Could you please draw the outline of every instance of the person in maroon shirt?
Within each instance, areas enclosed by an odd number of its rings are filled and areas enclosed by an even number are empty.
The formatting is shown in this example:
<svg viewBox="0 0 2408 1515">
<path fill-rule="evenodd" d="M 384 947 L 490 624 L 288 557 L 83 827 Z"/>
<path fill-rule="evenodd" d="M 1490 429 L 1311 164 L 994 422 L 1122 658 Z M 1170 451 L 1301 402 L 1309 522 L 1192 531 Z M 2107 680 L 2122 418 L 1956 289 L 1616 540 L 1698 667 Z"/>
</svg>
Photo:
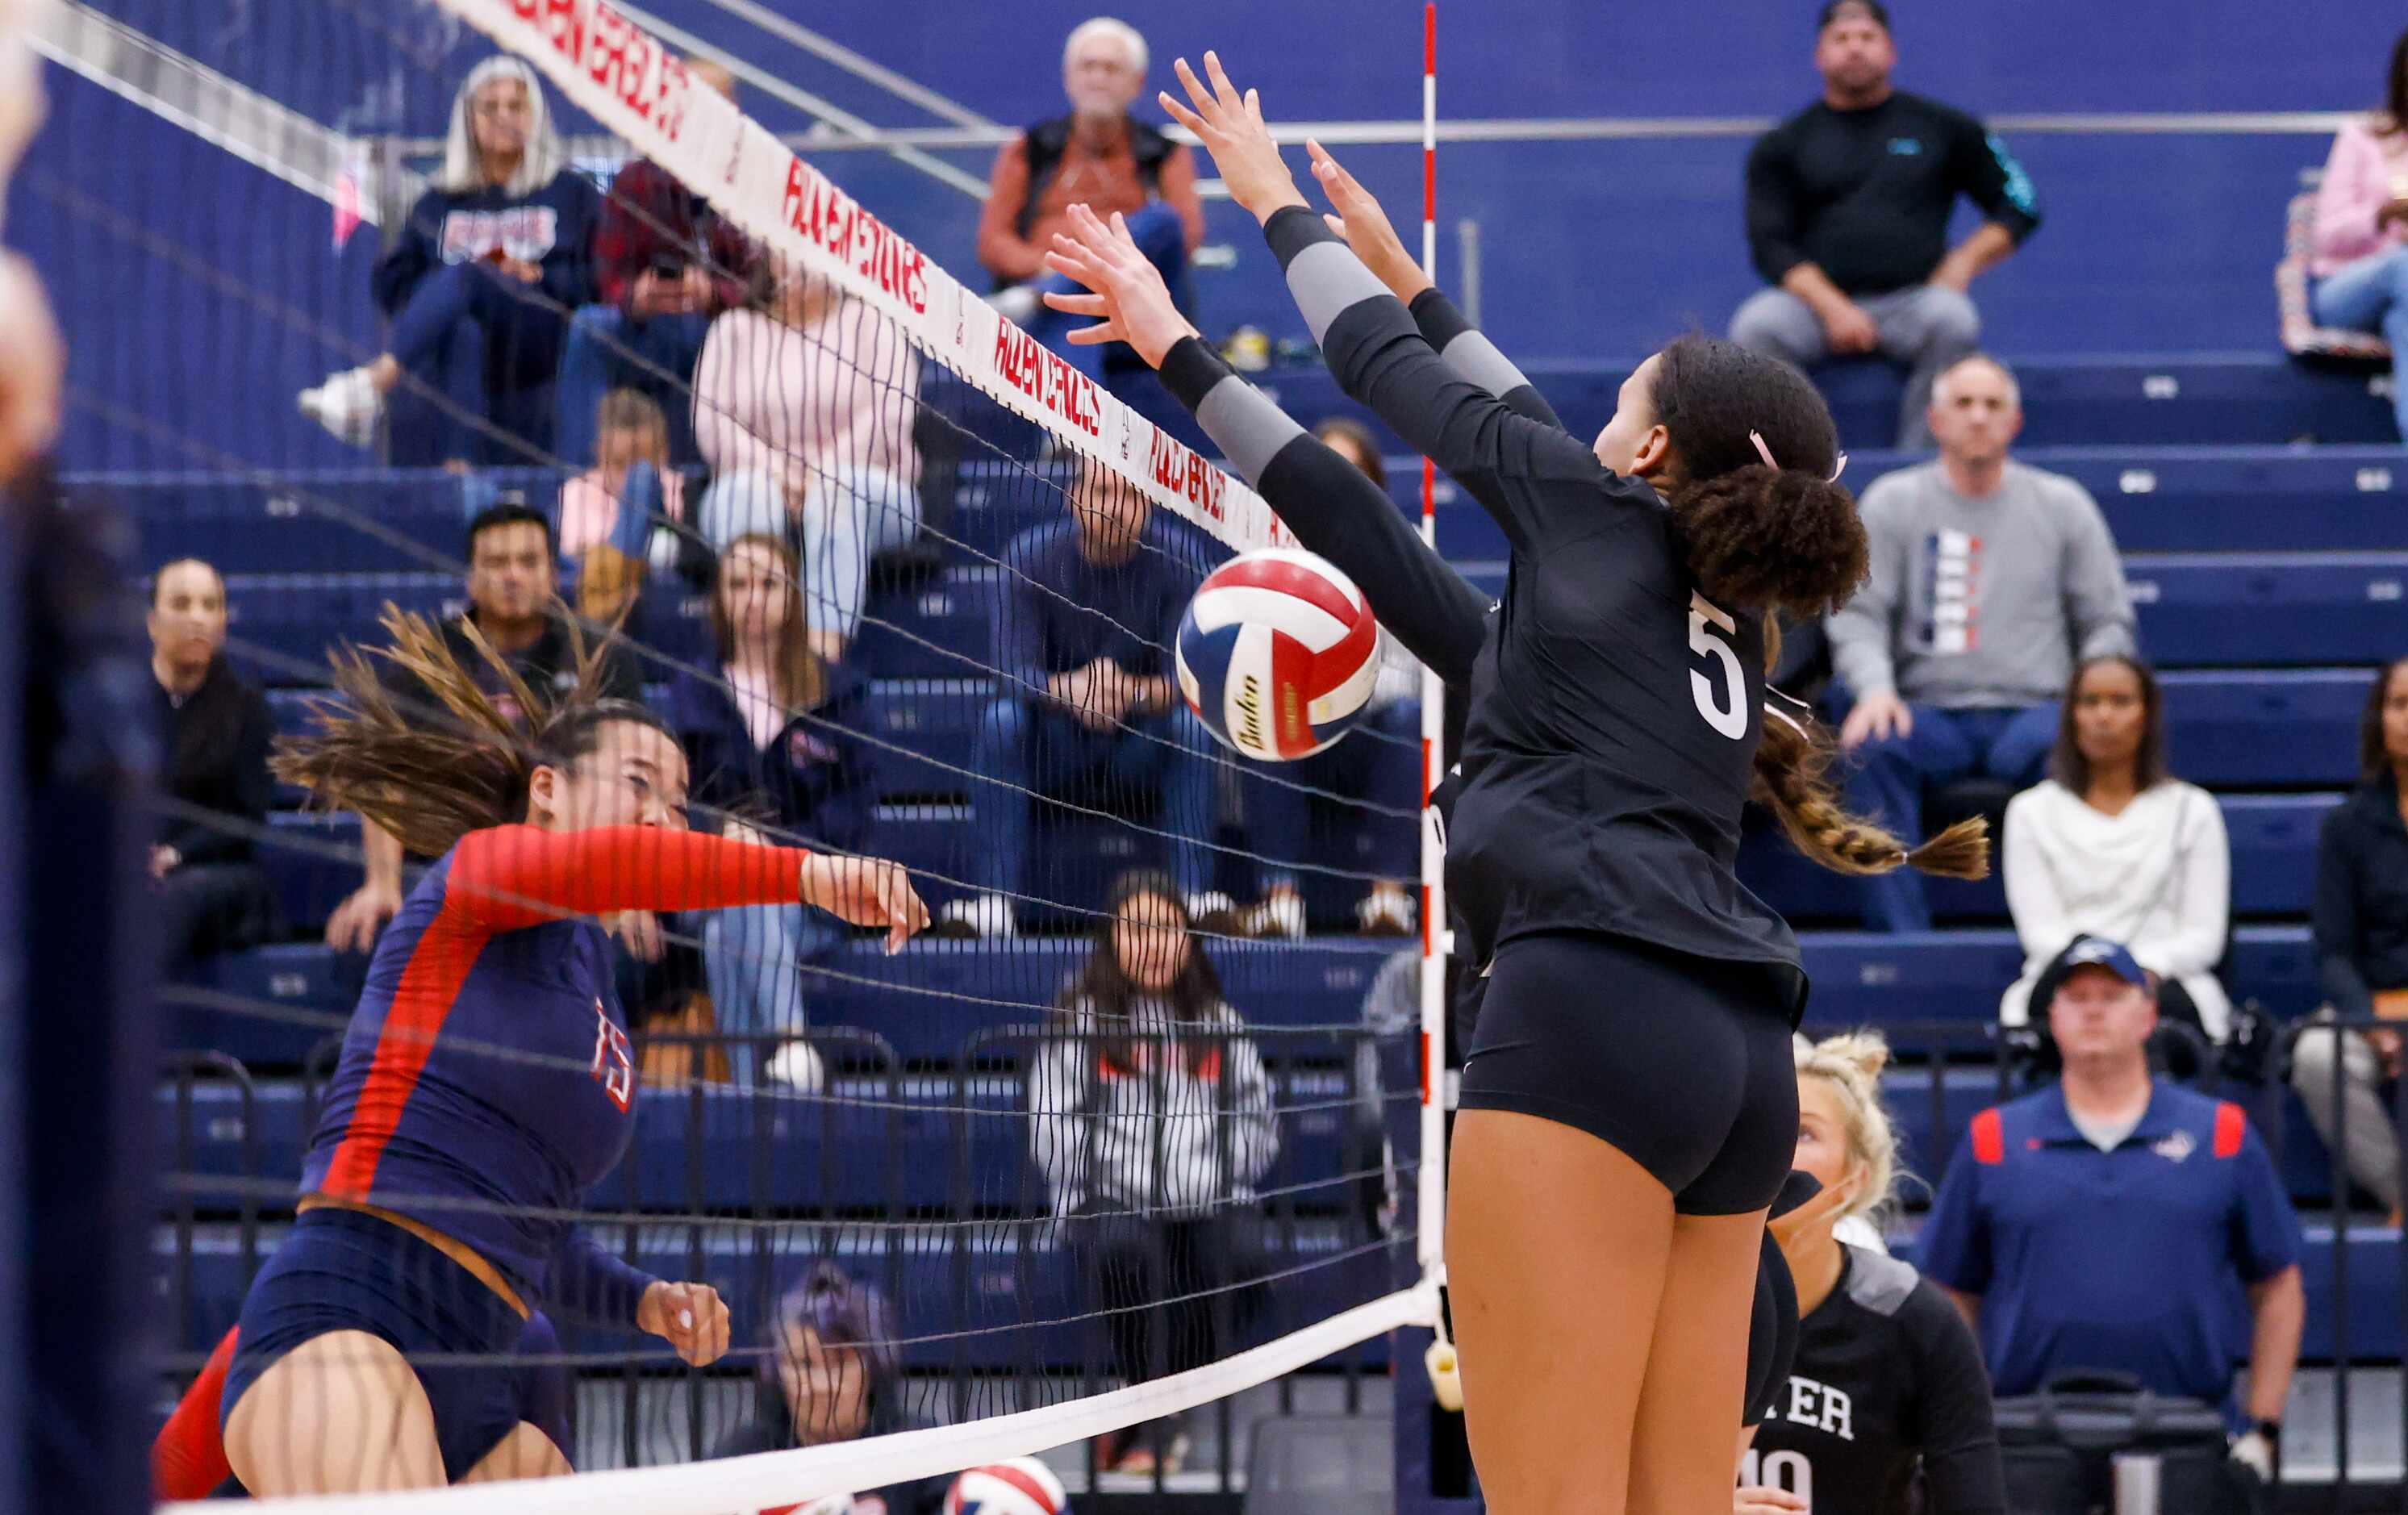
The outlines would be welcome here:
<svg viewBox="0 0 2408 1515">
<path fill-rule="evenodd" d="M 1142 89 L 1149 55 L 1143 36 L 1116 18 L 1097 17 L 1072 30 L 1064 49 L 1064 81 L 1072 113 L 1037 123 L 998 152 L 978 233 L 977 258 L 995 276 L 998 309 L 1068 361 L 1100 381 L 1111 352 L 1066 340 L 1072 322 L 1040 305 L 1043 292 L 1082 293 L 1078 287 L 1046 268 L 1043 257 L 1055 233 L 1069 230 L 1068 207 L 1082 202 L 1103 217 L 1117 211 L 1183 310 L 1194 307 L 1186 263 L 1203 237 L 1204 222 L 1193 154 L 1128 112 Z"/>
<path fill-rule="evenodd" d="M 581 467 L 595 462 L 598 407 L 609 390 L 633 388 L 652 397 L 670 419 L 670 456 L 681 465 L 696 461 L 687 395 L 710 319 L 743 303 L 755 250 L 738 227 L 717 215 L 702 195 L 650 159 L 636 159 L 619 169 L 603 199 L 592 243 L 595 303 L 578 310 L 569 326 L 555 388 L 555 451 L 569 464 Z M 685 64 L 693 79 L 734 100 L 738 90 L 732 73 L 718 64 L 695 58 Z"/>
</svg>

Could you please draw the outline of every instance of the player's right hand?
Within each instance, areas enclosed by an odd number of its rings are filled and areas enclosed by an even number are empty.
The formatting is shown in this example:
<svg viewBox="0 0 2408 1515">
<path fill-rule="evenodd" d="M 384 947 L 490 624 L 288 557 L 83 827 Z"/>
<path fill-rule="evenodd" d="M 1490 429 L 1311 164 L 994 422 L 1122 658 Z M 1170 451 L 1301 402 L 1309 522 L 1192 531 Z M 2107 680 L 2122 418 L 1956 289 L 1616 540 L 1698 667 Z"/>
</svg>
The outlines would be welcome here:
<svg viewBox="0 0 2408 1515">
<path fill-rule="evenodd" d="M 1861 698 L 1851 710 L 1841 729 L 1840 741 L 1844 750 L 1852 750 L 1869 740 L 1911 736 L 1914 722 L 1910 708 L 1894 692 L 1880 692 Z"/>
<path fill-rule="evenodd" d="M 1237 90 L 1214 51 L 1206 51 L 1204 61 L 1210 83 L 1198 79 L 1184 58 L 1174 60 L 1174 71 L 1187 93 L 1188 102 L 1180 101 L 1166 90 L 1156 97 L 1167 112 L 1205 144 L 1232 199 L 1265 222 L 1279 209 L 1306 203 L 1296 186 L 1264 119 L 1257 92 Z"/>
<path fill-rule="evenodd" d="M 325 944 L 338 951 L 366 952 L 371 950 L 381 927 L 396 914 L 402 903 L 399 891 L 372 880 L 365 883 L 337 908 L 327 921 L 324 936 Z"/>
<path fill-rule="evenodd" d="M 1735 1491 L 1734 1515 L 1799 1515 L 1811 1509 L 1811 1506 L 1799 1495 L 1773 1487 L 1742 1487 Z"/>
<path fill-rule="evenodd" d="M 1048 291 L 1042 298 L 1049 307 L 1070 314 L 1100 317 L 1098 325 L 1071 330 L 1068 339 L 1076 346 L 1120 340 L 1133 348 L 1152 366 L 1158 367 L 1170 349 L 1197 331 L 1177 308 L 1158 271 L 1136 245 L 1120 212 L 1114 212 L 1109 226 L 1082 202 L 1068 207 L 1069 235 L 1056 234 L 1046 258 L 1047 266 L 1085 286 L 1092 293 L 1079 295 Z"/>
</svg>

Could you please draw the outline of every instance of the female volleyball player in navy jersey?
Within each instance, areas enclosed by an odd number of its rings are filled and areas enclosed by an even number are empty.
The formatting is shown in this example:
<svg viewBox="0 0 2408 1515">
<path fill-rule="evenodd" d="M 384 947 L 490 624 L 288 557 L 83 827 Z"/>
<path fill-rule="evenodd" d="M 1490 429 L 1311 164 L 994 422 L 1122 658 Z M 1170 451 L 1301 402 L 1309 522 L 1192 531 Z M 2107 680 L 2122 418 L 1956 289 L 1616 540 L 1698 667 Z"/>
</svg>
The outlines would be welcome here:
<svg viewBox="0 0 2408 1515">
<path fill-rule="evenodd" d="M 640 705 L 591 698 L 595 660 L 585 658 L 578 692 L 556 707 L 503 670 L 520 710 L 542 713 L 531 738 L 485 694 L 423 621 L 388 612 L 394 659 L 449 719 L 408 720 L 357 652 L 337 662 L 344 707 L 322 707 L 316 734 L 283 745 L 275 767 L 324 805 L 363 812 L 420 853 L 437 856 L 379 943 L 305 1159 L 296 1224 L 249 1291 L 222 1394 L 225 1455 L 244 1486 L 261 1496 L 427 1487 L 529 1468 L 521 1395 L 507 1362 L 532 1309 L 663 1336 L 689 1364 L 709 1364 L 727 1349 L 728 1314 L 712 1289 L 655 1279 L 616 1258 L 569 1222 L 584 1193 L 614 1167 L 633 1134 L 635 1065 L 612 983 L 610 947 L 594 914 L 806 903 L 887 931 L 891 949 L 926 923 L 927 914 L 896 865 L 738 842 L 685 830 L 685 763 L 675 736 Z"/>
<path fill-rule="evenodd" d="M 1467 696 L 1467 727 L 1450 819 L 1447 878 L 1460 948 L 1488 981 L 1464 1072 L 1450 1163 L 1447 1256 L 1472 1448 L 1489 1506 L 1502 1515 L 1567 1510 L 1687 1514 L 1727 1507 L 1765 1216 L 1794 1155 L 1799 1108 L 1788 1038 L 1806 990 L 1791 933 L 1732 876 L 1743 800 L 1763 796 L 1804 850 L 1835 868 L 1980 873 L 1987 848 L 1978 825 L 1944 833 L 1917 852 L 1839 810 L 1820 773 L 1828 750 L 1800 721 L 1763 717 L 1766 618 L 1776 607 L 1817 616 L 1853 593 L 1866 572 L 1866 537 L 1838 472 L 1835 429 L 1819 396 L 1796 369 L 1718 342 L 1686 337 L 1648 360 L 1623 388 L 1617 415 L 1592 445 L 1551 423 L 1518 373 L 1430 290 L 1359 187 L 1317 151 L 1317 168 L 1346 217 L 1344 238 L 1304 207 L 1258 112 L 1208 55 L 1209 87 L 1180 65 L 1193 106 L 1164 102 L 1211 150 L 1233 197 L 1259 217 L 1309 324 L 1343 387 L 1459 481 L 1499 522 L 1513 550 L 1507 589 L 1495 613 L 1413 537 L 1392 505 L 1221 364 L 1133 262 L 1125 235 L 1083 216 L 1053 264 L 1096 293 L 1048 298 L 1058 309 L 1107 318 L 1088 338 L 1129 341 L 1298 536 L 1354 578 L 1384 624 Z"/>
</svg>

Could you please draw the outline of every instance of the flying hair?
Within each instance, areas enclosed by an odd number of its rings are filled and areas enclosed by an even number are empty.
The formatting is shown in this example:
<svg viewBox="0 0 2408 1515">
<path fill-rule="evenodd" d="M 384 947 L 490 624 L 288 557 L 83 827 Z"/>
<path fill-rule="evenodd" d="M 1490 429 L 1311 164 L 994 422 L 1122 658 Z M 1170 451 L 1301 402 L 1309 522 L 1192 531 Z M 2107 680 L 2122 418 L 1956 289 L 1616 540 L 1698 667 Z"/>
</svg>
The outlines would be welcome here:
<svg viewBox="0 0 2408 1515">
<path fill-rule="evenodd" d="M 367 650 L 348 643 L 329 652 L 336 693 L 308 700 L 314 729 L 303 736 L 279 737 L 269 766 L 279 779 L 306 789 L 312 808 L 354 810 L 423 856 L 440 856 L 469 832 L 524 820 L 531 777 L 538 766 L 565 767 L 596 749 L 601 726 L 624 720 L 666 731 L 659 718 L 638 704 L 600 697 L 603 642 L 589 646 L 574 618 L 567 622 L 576 677 L 572 688 L 556 699 L 537 693 L 467 620 L 462 623 L 467 638 L 521 716 L 484 691 L 433 622 L 387 603 L 380 617 L 391 645 Z M 387 688 L 375 659 L 408 676 L 409 694 Z"/>
</svg>

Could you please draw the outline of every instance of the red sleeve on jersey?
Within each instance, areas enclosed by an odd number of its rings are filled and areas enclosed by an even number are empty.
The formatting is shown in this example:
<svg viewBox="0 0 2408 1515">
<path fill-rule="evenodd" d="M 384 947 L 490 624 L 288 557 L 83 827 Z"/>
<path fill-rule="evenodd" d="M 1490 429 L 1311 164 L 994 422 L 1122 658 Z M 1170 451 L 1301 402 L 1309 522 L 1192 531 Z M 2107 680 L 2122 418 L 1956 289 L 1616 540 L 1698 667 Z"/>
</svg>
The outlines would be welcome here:
<svg viewBox="0 0 2408 1515">
<path fill-rule="evenodd" d="M 162 1501 L 198 1500 L 208 1497 L 232 1476 L 221 1436 L 221 1399 L 228 1368 L 237 1344 L 238 1330 L 229 1330 L 209 1356 L 203 1370 L 176 1407 L 154 1442 L 152 1460 L 154 1493 Z"/>
<path fill-rule="evenodd" d="M 2228 1159 L 2237 1156 L 2242 1151 L 2246 1131 L 2245 1114 L 2239 1105 L 2229 1102 L 2219 1102 L 2216 1112 L 2213 1141 L 2213 1156 L 2218 1159 Z"/>
<path fill-rule="evenodd" d="M 1985 1165 L 1998 1165 L 2003 1162 L 2004 1147 L 2001 1114 L 1998 1108 L 1994 1108 L 1983 1111 L 1974 1118 L 1970 1128 L 1971 1150 L 1976 1161 Z"/>
<path fill-rule="evenodd" d="M 752 844 L 696 833 L 648 826 L 619 826 L 554 833 L 527 824 L 474 831 L 463 838 L 453 852 L 445 895 L 445 911 L 493 933 L 517 930 L 568 917 L 636 909 L 662 911 L 799 903 L 802 850 Z"/>
</svg>

